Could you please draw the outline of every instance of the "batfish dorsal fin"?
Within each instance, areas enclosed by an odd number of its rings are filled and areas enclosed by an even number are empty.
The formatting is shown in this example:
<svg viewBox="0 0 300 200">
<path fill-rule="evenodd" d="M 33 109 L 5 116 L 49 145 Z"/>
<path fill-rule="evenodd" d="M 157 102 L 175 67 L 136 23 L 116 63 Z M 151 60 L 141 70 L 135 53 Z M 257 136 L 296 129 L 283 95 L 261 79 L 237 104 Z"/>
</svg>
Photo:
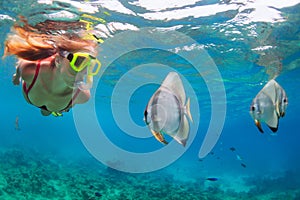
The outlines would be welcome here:
<svg viewBox="0 0 300 200">
<path fill-rule="evenodd" d="M 278 85 L 276 81 L 272 79 L 273 80 L 271 80 L 266 84 L 262 90 L 262 92 L 268 96 L 269 96 L 269 97 L 274 105 L 275 101 L 276 103 L 276 86 Z"/>
<path fill-rule="evenodd" d="M 176 95 L 177 99 L 178 97 L 179 99 L 182 107 L 184 105 L 186 100 L 186 96 L 184 88 L 181 80 L 179 76 L 176 72 L 170 72 L 164 80 L 162 84 L 162 87 L 167 88 Z"/>
</svg>

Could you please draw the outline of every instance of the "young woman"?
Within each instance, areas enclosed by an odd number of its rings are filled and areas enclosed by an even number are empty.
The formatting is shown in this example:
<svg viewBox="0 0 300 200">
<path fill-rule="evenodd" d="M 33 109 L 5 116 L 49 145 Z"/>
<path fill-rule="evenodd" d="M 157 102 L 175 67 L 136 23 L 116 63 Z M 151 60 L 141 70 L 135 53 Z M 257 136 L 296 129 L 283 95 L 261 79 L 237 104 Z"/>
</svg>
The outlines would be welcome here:
<svg viewBox="0 0 300 200">
<path fill-rule="evenodd" d="M 97 51 L 96 53 L 97 41 L 84 39 L 85 34 L 84 27 L 85 25 L 80 22 L 64 22 L 46 21 L 33 26 L 29 25 L 23 18 L 23 25 L 14 25 L 12 33 L 8 37 L 6 41 L 5 55 L 15 55 L 18 60 L 16 68 L 16 72 L 13 76 L 13 83 L 16 85 L 22 83 L 24 97 L 27 102 L 41 109 L 42 115 L 47 116 L 51 114 L 55 116 L 60 116 L 64 112 L 68 112 L 73 105 L 85 103 L 90 99 L 90 88 L 92 84 L 93 76 L 98 73 L 100 66 L 100 62 L 96 59 Z M 71 32 L 67 29 L 69 28 L 78 29 L 77 34 L 75 31 Z"/>
</svg>

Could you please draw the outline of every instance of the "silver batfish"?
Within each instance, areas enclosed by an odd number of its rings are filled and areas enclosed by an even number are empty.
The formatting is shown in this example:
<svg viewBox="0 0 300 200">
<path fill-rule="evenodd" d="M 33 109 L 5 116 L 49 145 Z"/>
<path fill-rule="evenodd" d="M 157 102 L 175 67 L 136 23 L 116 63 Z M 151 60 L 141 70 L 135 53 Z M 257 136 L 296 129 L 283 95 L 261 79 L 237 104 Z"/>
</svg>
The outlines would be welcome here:
<svg viewBox="0 0 300 200">
<path fill-rule="evenodd" d="M 192 123 L 192 117 L 190 111 L 190 101 L 189 97 L 186 101 L 186 96 L 184 88 L 181 80 L 179 76 L 176 72 L 170 72 L 164 80 L 162 84 L 150 99 L 144 112 L 144 120 L 145 122 L 156 139 L 162 143 L 169 144 L 164 138 L 163 134 L 167 134 L 173 138 L 179 143 L 185 146 L 189 135 L 189 123 L 187 118 L 188 116 Z"/>
<path fill-rule="evenodd" d="M 288 103 L 288 99 L 286 93 L 282 87 L 273 79 L 269 81 L 257 95 L 253 100 L 251 105 L 250 108 L 250 114 L 254 120 L 256 125 L 261 133 L 263 133 L 263 130 L 261 126 L 261 122 L 265 122 L 268 126 L 275 133 L 278 129 L 279 118 L 284 116 L 287 108 Z"/>
</svg>

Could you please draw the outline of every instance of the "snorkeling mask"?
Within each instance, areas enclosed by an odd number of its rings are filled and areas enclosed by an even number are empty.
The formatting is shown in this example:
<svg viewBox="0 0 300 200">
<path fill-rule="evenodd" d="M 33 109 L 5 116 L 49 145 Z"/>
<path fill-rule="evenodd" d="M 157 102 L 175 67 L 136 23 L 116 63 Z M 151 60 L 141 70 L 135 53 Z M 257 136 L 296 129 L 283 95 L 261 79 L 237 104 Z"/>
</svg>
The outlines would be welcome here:
<svg viewBox="0 0 300 200">
<path fill-rule="evenodd" d="M 100 61 L 96 58 L 87 53 L 80 52 L 72 53 L 71 53 L 67 51 L 61 51 L 59 54 L 70 61 L 70 65 L 72 69 L 76 72 L 81 73 L 79 72 L 86 73 L 85 76 L 84 80 L 80 80 L 75 82 L 75 84 L 79 89 L 84 90 L 90 89 L 92 86 L 93 80 L 93 76 L 97 75 L 101 67 L 101 65 Z"/>
<path fill-rule="evenodd" d="M 80 72 L 84 69 L 87 68 L 88 75 L 93 76 L 97 75 L 101 67 L 101 65 L 100 61 L 96 58 L 87 53 L 80 52 L 72 53 L 65 51 L 61 51 L 60 54 L 63 58 L 64 57 L 70 61 L 70 65 L 72 69 L 76 72 Z"/>
</svg>

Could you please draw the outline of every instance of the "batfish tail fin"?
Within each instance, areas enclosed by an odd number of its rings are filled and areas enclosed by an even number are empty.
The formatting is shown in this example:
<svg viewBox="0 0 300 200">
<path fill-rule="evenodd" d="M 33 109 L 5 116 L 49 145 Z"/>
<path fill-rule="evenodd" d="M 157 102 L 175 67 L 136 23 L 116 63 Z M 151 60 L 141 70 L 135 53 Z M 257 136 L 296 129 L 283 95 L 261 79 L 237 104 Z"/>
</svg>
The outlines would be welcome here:
<svg viewBox="0 0 300 200">
<path fill-rule="evenodd" d="M 190 98 L 188 98 L 185 106 L 185 113 L 191 121 L 192 123 L 193 121 L 193 120 L 190 110 Z"/>
<path fill-rule="evenodd" d="M 176 141 L 184 146 L 186 145 L 186 142 L 189 136 L 189 124 L 187 119 L 185 115 L 181 116 L 183 117 L 178 131 L 176 135 L 172 137 L 176 140 Z"/>
</svg>

